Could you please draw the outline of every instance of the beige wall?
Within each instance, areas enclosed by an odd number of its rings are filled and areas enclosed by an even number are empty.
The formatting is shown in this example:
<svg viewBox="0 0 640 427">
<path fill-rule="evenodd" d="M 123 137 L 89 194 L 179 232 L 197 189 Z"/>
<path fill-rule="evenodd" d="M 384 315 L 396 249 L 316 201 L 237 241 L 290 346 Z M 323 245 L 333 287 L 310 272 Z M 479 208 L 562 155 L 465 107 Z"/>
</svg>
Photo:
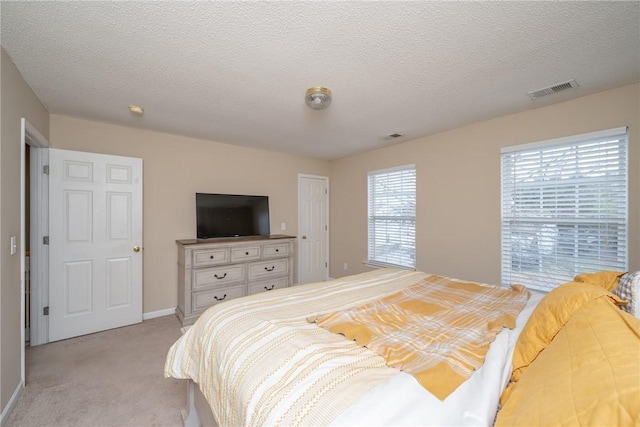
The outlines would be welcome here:
<svg viewBox="0 0 640 427">
<path fill-rule="evenodd" d="M 144 172 L 144 313 L 175 307 L 177 303 L 177 253 L 175 239 L 195 238 L 195 192 L 268 195 L 270 200 L 271 233 L 297 235 L 297 177 L 299 173 L 328 176 L 330 164 L 325 161 L 177 136 L 51 114 L 51 146 L 56 148 L 143 158 Z M 280 232 L 280 222 L 287 222 L 287 231 Z"/>
<path fill-rule="evenodd" d="M 635 84 L 565 102 L 463 127 L 447 132 L 337 160 L 331 163 L 331 275 L 337 277 L 367 270 L 363 263 L 367 258 L 367 171 L 415 163 L 417 175 L 417 215 L 416 234 L 417 268 L 424 271 L 490 283 L 500 283 L 500 148 L 629 125 L 629 192 L 630 196 L 629 245 L 629 267 L 633 270 L 640 269 L 640 85 Z M 347 272 L 342 269 L 345 262 L 350 266 Z"/>
<path fill-rule="evenodd" d="M 21 307 L 21 281 L 19 253 L 24 250 L 23 242 L 18 241 L 18 253 L 10 256 L 9 243 L 11 236 L 20 237 L 20 167 L 21 145 L 21 118 L 26 118 L 43 136 L 48 137 L 49 131 L 49 114 L 19 73 L 2 48 L 0 63 L 1 73 L 0 77 L 1 105 L 0 136 L 1 140 L 0 159 L 1 178 L 0 185 L 0 249 L 1 253 L 0 272 L 1 276 L 0 297 L 0 403 L 3 410 L 20 383 L 21 367 L 20 353 L 21 343 L 20 319 Z"/>
</svg>

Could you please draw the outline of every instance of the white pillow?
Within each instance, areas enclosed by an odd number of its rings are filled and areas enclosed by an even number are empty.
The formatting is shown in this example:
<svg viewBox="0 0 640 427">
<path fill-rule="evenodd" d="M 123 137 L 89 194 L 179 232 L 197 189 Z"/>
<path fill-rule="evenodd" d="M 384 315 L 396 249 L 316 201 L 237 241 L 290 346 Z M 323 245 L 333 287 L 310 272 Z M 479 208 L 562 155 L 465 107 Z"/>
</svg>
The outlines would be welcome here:
<svg viewBox="0 0 640 427">
<path fill-rule="evenodd" d="M 624 300 L 628 301 L 629 304 L 620 306 L 621 309 L 628 312 L 638 318 L 640 318 L 640 271 L 630 272 L 623 275 L 620 279 L 619 285 L 611 292 Z"/>
</svg>

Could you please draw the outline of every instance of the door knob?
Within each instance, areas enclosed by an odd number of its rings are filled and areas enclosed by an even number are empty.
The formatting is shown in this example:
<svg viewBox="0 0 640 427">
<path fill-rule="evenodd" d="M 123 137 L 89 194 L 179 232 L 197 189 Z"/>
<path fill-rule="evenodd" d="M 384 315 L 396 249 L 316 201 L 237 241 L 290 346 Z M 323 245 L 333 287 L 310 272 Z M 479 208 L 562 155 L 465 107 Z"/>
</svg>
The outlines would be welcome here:
<svg viewBox="0 0 640 427">
<path fill-rule="evenodd" d="M 137 253 L 138 252 L 140 251 L 140 247 L 138 246 L 134 246 L 133 249 L 133 251 Z"/>
<path fill-rule="evenodd" d="M 307 237 L 308 236 L 304 235 L 303 234 L 302 239 L 307 239 Z"/>
</svg>

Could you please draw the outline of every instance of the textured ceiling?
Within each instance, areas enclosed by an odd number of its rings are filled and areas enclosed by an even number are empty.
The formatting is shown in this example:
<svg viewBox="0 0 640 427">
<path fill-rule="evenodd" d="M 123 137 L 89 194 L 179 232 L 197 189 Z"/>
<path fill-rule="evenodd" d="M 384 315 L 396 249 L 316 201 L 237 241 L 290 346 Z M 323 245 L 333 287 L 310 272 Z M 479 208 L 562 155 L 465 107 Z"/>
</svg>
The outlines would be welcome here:
<svg viewBox="0 0 640 427">
<path fill-rule="evenodd" d="M 247 146 L 328 159 L 428 135 L 474 122 L 537 107 L 640 81 L 640 2 L 174 2 L 1 2 L 1 44 L 50 112 Z M 314 111 L 304 105 L 305 90 L 311 86 L 326 86 L 333 91 L 333 102 L 328 110 Z M 533 101 L 525 93 L 574 78 L 581 87 Z M 144 117 L 131 116 L 126 106 L 136 103 L 145 107 Z M 384 137 L 394 132 L 405 136 L 391 141 Z"/>
</svg>

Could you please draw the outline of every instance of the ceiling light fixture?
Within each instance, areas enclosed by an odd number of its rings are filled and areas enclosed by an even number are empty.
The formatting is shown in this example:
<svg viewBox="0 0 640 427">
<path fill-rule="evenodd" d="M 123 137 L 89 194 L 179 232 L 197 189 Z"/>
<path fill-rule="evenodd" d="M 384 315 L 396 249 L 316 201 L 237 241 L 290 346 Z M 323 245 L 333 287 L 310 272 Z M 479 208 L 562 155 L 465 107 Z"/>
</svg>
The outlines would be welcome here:
<svg viewBox="0 0 640 427">
<path fill-rule="evenodd" d="M 331 103 L 332 99 L 331 95 L 331 91 L 327 88 L 323 87 L 312 87 L 306 90 L 305 100 L 306 104 L 311 108 L 315 110 L 319 110 L 326 109 Z"/>
<path fill-rule="evenodd" d="M 138 115 L 142 115 L 144 112 L 144 108 L 138 105 L 129 105 L 129 111 L 133 114 Z"/>
</svg>

